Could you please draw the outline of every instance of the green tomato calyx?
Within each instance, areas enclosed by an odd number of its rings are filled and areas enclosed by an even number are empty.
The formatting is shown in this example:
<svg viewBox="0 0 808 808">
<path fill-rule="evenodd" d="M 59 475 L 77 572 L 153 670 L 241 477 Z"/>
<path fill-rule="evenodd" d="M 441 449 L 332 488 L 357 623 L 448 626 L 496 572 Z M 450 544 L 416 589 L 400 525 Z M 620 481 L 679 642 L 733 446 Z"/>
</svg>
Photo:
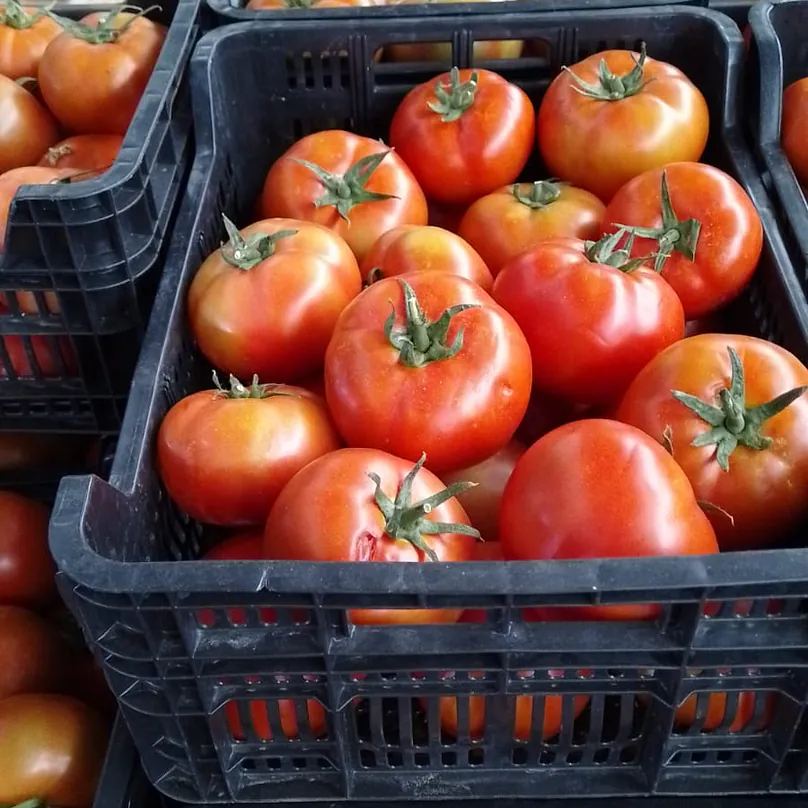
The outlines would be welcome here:
<svg viewBox="0 0 808 808">
<path fill-rule="evenodd" d="M 618 269 L 624 272 L 629 273 L 639 268 L 653 256 L 647 256 L 631 258 L 631 254 L 634 242 L 634 234 L 624 226 L 620 226 L 615 233 L 606 235 L 596 242 L 590 241 L 585 241 L 585 255 L 590 262 L 602 264 Z M 619 246 L 626 234 L 628 236 L 623 247 Z"/>
<path fill-rule="evenodd" d="M 56 16 L 52 13 L 48 14 L 58 22 L 67 33 L 74 37 L 90 44 L 107 44 L 116 42 L 138 19 L 153 11 L 160 10 L 160 6 L 155 5 L 144 9 L 136 6 L 124 5 L 112 9 L 102 16 L 95 26 L 86 23 Z M 130 13 L 133 15 L 120 26 L 115 25 L 116 18 L 122 13 Z"/>
<path fill-rule="evenodd" d="M 405 540 L 423 553 L 429 561 L 438 562 L 440 558 L 424 539 L 424 535 L 449 534 L 459 534 L 472 536 L 482 541 L 479 531 L 467 524 L 438 522 L 427 518 L 434 509 L 459 494 L 477 485 L 473 482 L 458 482 L 416 503 L 411 503 L 413 482 L 423 467 L 426 457 L 425 452 L 402 481 L 394 501 L 382 490 L 380 477 L 371 471 L 366 474 L 375 485 L 374 500 L 385 518 L 384 533 L 394 540 Z"/>
<path fill-rule="evenodd" d="M 560 197 L 562 183 L 552 180 L 542 180 L 534 182 L 530 186 L 530 191 L 527 193 L 522 193 L 522 188 L 524 184 L 517 183 L 512 186 L 512 194 L 517 201 L 529 207 L 534 210 L 542 209 L 550 205 Z"/>
<path fill-rule="evenodd" d="M 571 69 L 566 66 L 562 68 L 570 76 L 574 83 L 574 89 L 580 94 L 593 99 L 603 101 L 620 101 L 635 95 L 640 92 L 647 83 L 644 77 L 644 65 L 647 57 L 645 44 L 643 41 L 639 58 L 635 58 L 633 52 L 631 56 L 635 66 L 627 73 L 619 77 L 610 70 L 605 60 L 601 60 L 599 67 L 597 84 L 590 84 L 579 78 Z"/>
<path fill-rule="evenodd" d="M 277 241 L 297 235 L 297 230 L 282 230 L 273 234 L 255 233 L 245 239 L 236 226 L 227 216 L 223 214 L 224 225 L 229 238 L 228 242 L 222 245 L 221 252 L 223 259 L 229 264 L 241 270 L 248 271 L 269 258 L 275 253 Z"/>
<path fill-rule="evenodd" d="M 442 122 L 455 122 L 473 105 L 479 82 L 479 75 L 477 71 L 473 71 L 468 81 L 460 82 L 458 67 L 453 67 L 450 73 L 448 88 L 443 81 L 437 81 L 435 85 L 435 92 L 436 100 L 428 103 L 428 107 L 434 112 L 440 115 Z"/>
<path fill-rule="evenodd" d="M 739 445 L 758 451 L 771 447 L 772 439 L 762 434 L 762 427 L 766 421 L 780 413 L 808 390 L 808 385 L 798 387 L 779 395 L 767 402 L 749 407 L 746 402 L 744 370 L 737 352 L 728 346 L 731 368 L 730 386 L 719 390 L 717 405 L 708 403 L 697 397 L 681 391 L 672 391 L 672 396 L 712 427 L 695 438 L 690 444 L 695 447 L 716 446 L 716 459 L 722 471 L 729 472 L 729 458 Z"/>
<path fill-rule="evenodd" d="M 22 30 L 30 28 L 41 18 L 48 15 L 55 3 L 49 5 L 32 14 L 27 12 L 17 0 L 6 0 L 4 7 L 0 13 L 0 25 L 5 25 L 16 30 Z"/>
<path fill-rule="evenodd" d="M 236 399 L 265 399 L 277 396 L 294 396 L 294 392 L 284 389 L 279 385 L 271 384 L 260 384 L 257 374 L 253 376 L 250 386 L 243 385 L 232 373 L 229 377 L 229 389 L 222 386 L 214 369 L 212 376 L 216 391 L 216 395 L 221 398 Z"/>
</svg>

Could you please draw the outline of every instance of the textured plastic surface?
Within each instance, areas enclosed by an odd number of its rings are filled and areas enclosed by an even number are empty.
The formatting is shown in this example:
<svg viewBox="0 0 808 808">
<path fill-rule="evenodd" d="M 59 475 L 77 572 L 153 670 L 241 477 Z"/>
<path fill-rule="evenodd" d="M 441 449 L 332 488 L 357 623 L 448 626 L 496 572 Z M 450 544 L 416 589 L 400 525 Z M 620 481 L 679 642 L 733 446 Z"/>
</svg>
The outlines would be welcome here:
<svg viewBox="0 0 808 808">
<path fill-rule="evenodd" d="M 768 174 L 767 179 L 781 219 L 783 232 L 795 266 L 800 268 L 799 279 L 808 294 L 808 204 L 805 191 L 801 188 L 780 143 L 782 92 L 789 84 L 808 75 L 808 0 L 788 0 L 788 2 L 763 2 L 756 4 L 750 12 L 749 19 L 754 39 L 758 70 L 756 78 L 759 83 L 757 118 L 754 122 L 754 136 Z"/>
<path fill-rule="evenodd" d="M 113 431 L 119 429 L 130 381 L 146 326 L 177 205 L 192 157 L 191 108 L 186 76 L 188 61 L 200 33 L 201 0 L 170 0 L 152 15 L 169 27 L 166 42 L 114 165 L 99 178 L 71 185 L 26 186 L 17 193 L 11 209 L 4 250 L 0 255 L 0 291 L 6 306 L 0 308 L 0 424 L 5 428 L 65 431 Z"/>
<path fill-rule="evenodd" d="M 457 64 L 468 66 L 474 41 L 521 37 L 543 40 L 548 56 L 486 65 L 519 82 L 536 102 L 560 67 L 605 47 L 640 47 L 683 68 L 704 91 L 713 117 L 707 159 L 737 175 L 754 199 L 764 223 L 766 246 L 756 279 L 734 310 L 736 328 L 774 339 L 808 360 L 805 304 L 752 158 L 739 133 L 735 101 L 743 52 L 740 32 L 728 18 L 700 8 L 668 7 L 650 10 L 437 17 L 431 20 L 361 20 L 344 26 L 292 21 L 227 25 L 203 37 L 192 61 L 191 76 L 198 150 L 132 391 L 109 484 L 92 476 L 64 480 L 51 526 L 51 545 L 61 569 L 61 589 L 99 653 L 153 784 L 172 798 L 194 803 L 609 796 L 786 792 L 808 789 L 808 715 L 808 549 L 709 557 L 508 564 L 332 564 L 194 561 L 208 537 L 170 504 L 154 472 L 154 438 L 161 418 L 177 399 L 210 382 L 210 370 L 195 353 L 184 323 L 185 292 L 198 265 L 222 240 L 221 214 L 246 223 L 268 166 L 297 138 L 316 129 L 345 126 L 372 137 L 385 137 L 393 109 L 413 84 L 437 73 L 440 66 L 375 64 L 371 56 L 387 42 L 451 40 Z M 523 623 L 523 605 L 648 602 L 665 604 L 658 624 Z M 345 610 L 355 607 L 479 607 L 489 610 L 489 624 L 394 628 L 350 625 Z M 532 693 L 537 728 L 549 693 L 563 697 L 563 729 L 555 738 L 515 741 L 511 729 L 516 695 Z M 439 695 L 459 695 L 460 736 L 440 732 Z M 482 739 L 468 735 L 469 692 L 485 696 L 487 721 Z M 704 732 L 709 692 L 728 692 L 727 720 Z M 699 692 L 696 720 L 690 730 L 673 730 L 675 704 Z M 327 735 L 317 739 L 309 724 L 305 699 L 317 699 L 327 710 Z M 573 696 L 591 694 L 590 706 L 573 721 Z M 297 740 L 285 737 L 292 717 L 300 727 Z M 746 710 L 749 721 L 733 727 L 736 709 Z M 525 175 L 545 176 L 536 163 Z M 704 602 L 719 603 L 707 617 Z"/>
</svg>

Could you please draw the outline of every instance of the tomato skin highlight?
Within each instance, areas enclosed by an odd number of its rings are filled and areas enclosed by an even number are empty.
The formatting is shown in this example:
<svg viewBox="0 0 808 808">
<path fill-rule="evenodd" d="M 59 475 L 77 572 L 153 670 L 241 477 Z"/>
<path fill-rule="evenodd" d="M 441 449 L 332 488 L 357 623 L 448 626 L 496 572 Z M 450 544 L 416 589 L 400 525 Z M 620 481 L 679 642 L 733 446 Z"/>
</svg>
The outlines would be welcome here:
<svg viewBox="0 0 808 808">
<path fill-rule="evenodd" d="M 14 81 L 28 77 L 36 77 L 40 60 L 50 42 L 63 31 L 61 26 L 46 14 L 41 13 L 41 8 L 26 8 L 21 11 L 28 17 L 37 16 L 35 21 L 16 27 L 9 22 L 9 11 L 6 7 L 0 14 L 0 74 Z"/>
<path fill-rule="evenodd" d="M 704 334 L 690 337 L 668 348 L 647 365 L 632 383 L 616 411 L 616 418 L 637 427 L 661 443 L 666 429 L 675 460 L 686 473 L 699 500 L 713 504 L 732 516 L 732 520 L 719 512 L 708 513 L 723 551 L 775 547 L 804 517 L 808 508 L 808 395 L 803 395 L 762 425 L 762 435 L 773 440 L 771 447 L 759 450 L 740 445 L 729 455 L 729 471 L 723 471 L 717 462 L 716 445 L 693 447 L 692 441 L 711 427 L 670 393 L 675 389 L 695 396 L 711 404 L 717 404 L 719 391 L 730 384 L 731 368 L 728 346 L 736 350 L 744 369 L 746 400 L 750 406 L 760 404 L 796 387 L 808 384 L 808 371 L 797 358 L 779 346 L 754 337 L 720 334 Z"/>
<path fill-rule="evenodd" d="M 157 459 L 161 479 L 172 499 L 189 515 L 204 523 L 235 527 L 262 524 L 281 490 L 297 471 L 311 461 L 339 447 L 341 443 L 322 400 L 304 389 L 274 384 L 268 398 L 230 398 L 216 390 L 201 391 L 182 399 L 166 415 L 158 432 Z"/>
<path fill-rule="evenodd" d="M 532 152 L 535 129 L 535 115 L 531 101 L 520 88 L 490 70 L 458 70 L 459 82 L 469 82 L 475 73 L 479 78 L 473 103 L 454 121 L 444 122 L 440 114 L 428 107 L 436 98 L 436 87 L 448 87 L 451 74 L 445 73 L 412 89 L 397 108 L 391 124 L 390 143 L 411 169 L 427 196 L 435 201 L 456 205 L 468 204 L 517 178 Z"/>
<path fill-rule="evenodd" d="M 805 133 L 808 129 L 808 77 L 795 81 L 786 88 L 783 94 L 781 128 L 781 144 L 800 184 L 808 186 L 808 149 L 805 142 Z"/>
<path fill-rule="evenodd" d="M 428 468 L 437 473 L 473 465 L 502 449 L 514 435 L 528 406 L 531 384 L 530 348 L 513 318 L 476 284 L 458 276 L 435 272 L 411 274 L 382 280 L 369 287 L 343 311 L 326 354 L 325 377 L 327 400 L 334 420 L 347 445 L 371 447 L 387 451 L 414 462 L 426 451 Z M 416 367 L 406 365 L 385 334 L 384 326 L 393 306 L 396 314 L 394 328 L 405 328 L 403 280 L 409 285 L 430 322 L 436 321 L 447 308 L 465 303 L 475 306 L 452 316 L 445 342 L 451 346 L 463 328 L 462 347 L 456 355 Z"/>
<path fill-rule="evenodd" d="M 699 507 L 687 477 L 663 447 L 637 428 L 604 419 L 589 419 L 564 425 L 544 436 L 523 454 L 506 486 L 501 505 L 499 531 L 504 557 L 510 560 L 593 559 L 650 556 L 702 555 L 719 552 L 712 525 Z M 659 612 L 658 605 L 635 605 L 544 608 L 533 610 L 540 619 L 621 620 L 652 620 Z"/>
<path fill-rule="evenodd" d="M 540 243 L 507 264 L 497 276 L 492 293 L 495 300 L 513 315 L 527 339 L 533 359 L 533 382 L 536 389 L 572 402 L 606 405 L 620 397 L 638 372 L 660 351 L 683 336 L 685 323 L 681 304 L 673 289 L 652 270 L 641 268 L 628 272 L 587 257 L 584 242 L 568 239 L 552 239 Z"/>
<path fill-rule="evenodd" d="M 557 184 L 558 197 L 540 206 L 533 207 L 516 199 L 514 187 L 523 198 L 529 197 L 532 186 L 529 182 L 504 187 L 475 201 L 464 214 L 458 229 L 458 234 L 477 250 L 495 277 L 507 263 L 547 238 L 568 237 L 586 240 L 597 240 L 601 234 L 601 224 L 605 206 L 595 195 L 574 186 Z"/>
<path fill-rule="evenodd" d="M 709 111 L 704 97 L 686 75 L 672 65 L 649 58 L 645 60 L 642 78 L 645 83 L 636 94 L 617 100 L 598 100 L 582 94 L 571 73 L 589 84 L 597 85 L 601 60 L 616 76 L 624 76 L 634 68 L 641 55 L 625 50 L 609 50 L 592 55 L 563 71 L 554 79 L 544 96 L 538 113 L 537 136 L 540 151 L 549 173 L 593 193 L 607 203 L 626 182 L 645 171 L 679 161 L 699 161 L 706 145 L 709 127 Z"/>
<path fill-rule="evenodd" d="M 491 273 L 478 253 L 461 237 L 438 227 L 405 225 L 390 230 L 376 241 L 364 259 L 360 269 L 362 276 L 366 283 L 373 280 L 371 274 L 383 277 L 396 276 L 413 272 L 441 271 L 467 278 L 473 281 L 486 291 L 490 291 L 493 281 Z"/>
<path fill-rule="evenodd" d="M 339 449 L 305 466 L 286 486 L 276 501 L 268 518 L 264 535 L 265 558 L 279 560 L 431 563 L 424 552 L 405 540 L 392 538 L 385 533 L 385 518 L 374 498 L 375 486 L 368 473 L 379 475 L 381 491 L 394 499 L 406 475 L 413 471 L 413 463 L 376 449 Z M 462 609 L 352 609 L 348 615 L 353 624 L 397 624 L 408 625 L 457 622 Z M 440 561 L 469 561 L 473 556 L 476 538 L 459 533 L 423 534 L 424 541 Z M 432 509 L 425 519 L 443 523 L 470 525 L 469 518 L 455 497 Z M 422 467 L 413 480 L 411 503 L 416 503 L 443 490 L 446 486 L 432 473 Z"/>
</svg>

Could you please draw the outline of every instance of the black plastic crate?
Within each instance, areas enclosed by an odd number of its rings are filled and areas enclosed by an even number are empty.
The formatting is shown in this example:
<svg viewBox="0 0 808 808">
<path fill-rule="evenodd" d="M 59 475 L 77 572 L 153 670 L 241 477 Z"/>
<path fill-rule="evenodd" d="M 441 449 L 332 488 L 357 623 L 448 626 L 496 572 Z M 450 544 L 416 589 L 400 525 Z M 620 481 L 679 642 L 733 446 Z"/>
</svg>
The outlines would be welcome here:
<svg viewBox="0 0 808 808">
<path fill-rule="evenodd" d="M 98 178 L 75 184 L 26 186 L 17 193 L 10 212 L 4 250 L 0 255 L 0 290 L 9 309 L 0 313 L 0 425 L 4 428 L 63 431 L 116 431 L 120 426 L 128 390 L 151 307 L 178 203 L 192 158 L 192 125 L 187 67 L 207 9 L 200 0 L 169 0 L 148 15 L 169 27 L 165 43 L 115 163 Z M 83 13 L 73 8 L 71 17 Z"/>
<path fill-rule="evenodd" d="M 780 143 L 782 96 L 784 89 L 793 82 L 808 75 L 808 2 L 804 0 L 788 0 L 784 2 L 767 2 L 756 3 L 749 16 L 755 47 L 757 73 L 753 78 L 758 84 L 753 95 L 756 101 L 757 116 L 753 123 L 754 138 L 767 172 L 766 181 L 769 186 L 781 220 L 783 233 L 795 267 L 799 267 L 799 280 L 808 295 L 808 206 L 806 192 L 800 186 Z"/>
<path fill-rule="evenodd" d="M 166 498 L 155 472 L 154 436 L 163 415 L 180 397 L 209 384 L 209 369 L 195 351 L 184 321 L 186 287 L 203 258 L 221 243 L 221 213 L 246 223 L 268 167 L 295 139 L 316 129 L 344 126 L 373 137 L 385 136 L 393 109 L 414 83 L 435 75 L 437 66 L 373 63 L 376 48 L 393 41 L 451 40 L 459 67 L 468 66 L 474 41 L 523 37 L 544 40 L 549 57 L 485 64 L 521 84 L 536 101 L 562 66 L 603 48 L 648 45 L 649 54 L 683 68 L 705 93 L 713 116 L 707 159 L 738 176 L 758 206 L 766 237 L 760 270 L 733 312 L 737 329 L 774 339 L 808 361 L 808 313 L 764 189 L 738 127 L 736 101 L 744 45 L 737 27 L 723 15 L 684 6 L 652 9 L 434 17 L 428 25 L 414 19 L 353 21 L 345 26 L 283 21 L 228 25 L 202 38 L 192 62 L 191 73 L 198 151 L 135 379 L 109 483 L 90 476 L 63 481 L 51 526 L 51 546 L 62 571 L 61 589 L 98 651 L 153 784 L 173 799 L 199 803 L 555 797 L 792 792 L 808 791 L 808 549 L 711 557 L 495 564 L 342 564 L 197 562 L 204 533 Z M 656 624 L 526 624 L 519 619 L 522 605 L 595 603 L 664 603 L 664 617 Z M 489 609 L 489 624 L 402 628 L 351 626 L 345 610 L 357 607 L 477 607 Z M 564 726 L 555 739 L 515 742 L 508 724 L 519 693 L 562 695 Z M 488 722 L 483 740 L 442 735 L 437 722 L 438 695 L 459 695 L 462 718 L 470 691 L 486 697 Z M 710 692 L 729 693 L 729 709 L 750 697 L 756 719 L 772 709 L 767 729 L 730 732 L 729 722 L 701 733 Z M 699 692 L 696 722 L 688 732 L 673 731 L 674 707 Z M 293 699 L 301 738 L 286 740 L 278 710 L 280 699 Z M 316 699 L 326 708 L 327 736 L 315 739 L 307 718 L 306 699 Z M 573 697 L 591 694 L 589 707 L 573 721 Z M 246 624 L 227 620 L 232 607 L 245 608 Z M 215 613 L 215 625 L 198 617 L 203 607 Z M 261 607 L 276 609 L 276 622 L 267 623 Z M 536 163 L 529 177 L 544 176 Z"/>
</svg>

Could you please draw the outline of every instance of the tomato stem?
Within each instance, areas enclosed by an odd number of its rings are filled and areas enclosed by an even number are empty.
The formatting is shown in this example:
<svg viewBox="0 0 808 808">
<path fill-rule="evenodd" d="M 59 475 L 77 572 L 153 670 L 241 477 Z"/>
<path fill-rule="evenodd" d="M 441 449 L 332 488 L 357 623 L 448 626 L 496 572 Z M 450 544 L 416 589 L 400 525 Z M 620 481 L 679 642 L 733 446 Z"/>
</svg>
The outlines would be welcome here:
<svg viewBox="0 0 808 808">
<path fill-rule="evenodd" d="M 757 451 L 768 449 L 772 444 L 772 439 L 760 433 L 764 423 L 781 412 L 808 390 L 808 385 L 798 387 L 783 393 L 764 403 L 748 408 L 745 398 L 745 380 L 743 366 L 736 351 L 728 346 L 731 368 L 730 387 L 719 390 L 717 406 L 682 391 L 672 390 L 673 397 L 710 425 L 710 429 L 692 439 L 691 445 L 695 447 L 716 445 L 716 459 L 722 471 L 729 472 L 729 458 L 739 444 Z"/>
<path fill-rule="evenodd" d="M 0 25 L 5 25 L 16 30 L 22 30 L 30 28 L 41 18 L 48 15 L 55 4 L 54 2 L 32 14 L 27 12 L 17 0 L 6 0 L 2 14 L 0 16 Z"/>
<path fill-rule="evenodd" d="M 248 271 L 269 258 L 275 253 L 277 241 L 297 235 L 297 230 L 282 230 L 273 234 L 255 233 L 245 239 L 236 226 L 227 216 L 222 214 L 224 225 L 229 238 L 228 242 L 222 245 L 221 250 L 222 256 L 227 263 L 241 270 Z"/>
<path fill-rule="evenodd" d="M 425 542 L 424 535 L 447 534 L 459 534 L 468 535 L 482 541 L 479 531 L 467 524 L 438 522 L 426 518 L 432 511 L 448 500 L 478 484 L 473 482 L 457 482 L 439 492 L 416 503 L 411 503 L 413 483 L 417 475 L 422 469 L 427 455 L 423 453 L 419 460 L 403 479 L 394 501 L 382 490 L 380 477 L 373 472 L 366 473 L 375 486 L 374 499 L 385 518 L 384 530 L 386 535 L 395 540 L 408 541 L 431 561 L 438 563 L 439 559 L 435 551 Z"/>
<path fill-rule="evenodd" d="M 391 303 L 392 310 L 384 325 L 384 332 L 391 345 L 399 351 L 399 361 L 410 368 L 421 368 L 432 362 L 452 358 L 462 349 L 465 329 L 461 327 L 451 345 L 446 344 L 449 326 L 453 317 L 466 310 L 479 307 L 479 304 L 459 304 L 446 309 L 436 321 L 430 322 L 423 311 L 412 287 L 405 280 L 400 280 L 404 295 L 405 313 L 405 324 L 403 328 L 394 328 L 396 313 L 395 306 Z"/>
<path fill-rule="evenodd" d="M 561 191 L 561 183 L 551 180 L 542 180 L 532 183 L 529 193 L 523 194 L 521 190 L 523 184 L 515 183 L 512 188 L 512 194 L 517 201 L 535 210 L 544 208 L 556 201 L 560 197 Z"/>
<path fill-rule="evenodd" d="M 382 269 L 379 267 L 373 267 L 368 273 L 365 281 L 365 285 L 369 286 L 383 279 L 384 275 Z"/>
<path fill-rule="evenodd" d="M 46 808 L 46 803 L 40 799 L 34 798 L 35 799 L 30 799 L 16 805 L 11 808 Z"/>
<path fill-rule="evenodd" d="M 326 189 L 326 193 L 314 202 L 316 208 L 331 206 L 335 207 L 341 218 L 348 220 L 348 214 L 353 207 L 361 203 L 382 201 L 398 197 L 394 195 L 369 191 L 365 187 L 373 173 L 392 150 L 392 149 L 365 156 L 350 167 L 343 176 L 330 173 L 318 165 L 302 159 L 290 158 L 313 172 Z"/>
<path fill-rule="evenodd" d="M 630 228 L 620 225 L 618 230 L 613 234 L 607 234 L 596 242 L 590 241 L 585 242 L 585 254 L 589 261 L 607 265 L 627 273 L 634 271 L 641 266 L 653 256 L 645 256 L 632 259 L 631 254 L 635 237 Z M 625 235 L 629 235 L 625 244 L 621 249 L 619 245 Z"/>
<path fill-rule="evenodd" d="M 269 384 L 260 384 L 257 374 L 253 376 L 252 381 L 249 387 L 242 384 L 232 373 L 229 377 L 229 389 L 222 386 L 219 380 L 217 372 L 214 370 L 212 374 L 214 384 L 216 388 L 217 395 L 230 399 L 265 399 L 277 396 L 294 396 L 295 394 L 288 390 L 281 390 L 279 385 Z"/>
<path fill-rule="evenodd" d="M 582 95 L 601 101 L 618 101 L 638 94 L 647 83 L 644 79 L 644 66 L 647 56 L 645 43 L 643 41 L 639 58 L 635 58 L 633 52 L 631 55 L 634 65 L 630 71 L 620 76 L 613 73 L 609 68 L 604 59 L 600 61 L 598 76 L 598 84 L 590 84 L 581 79 L 569 68 L 565 66 L 561 69 L 567 72 L 574 82 L 574 89 Z"/>
<path fill-rule="evenodd" d="M 96 26 L 89 25 L 83 22 L 60 17 L 52 13 L 48 12 L 50 16 L 60 24 L 64 30 L 74 37 L 90 44 L 106 44 L 115 42 L 133 25 L 136 20 L 153 11 L 161 10 L 160 6 L 156 5 L 143 9 L 135 6 L 123 5 L 110 10 L 100 18 Z M 125 21 L 123 25 L 117 27 L 113 24 L 120 13 L 129 13 L 133 15 Z"/>
<path fill-rule="evenodd" d="M 464 83 L 460 81 L 458 67 L 453 67 L 450 73 L 448 89 L 442 81 L 437 81 L 435 87 L 435 95 L 437 100 L 428 103 L 428 107 L 433 111 L 441 115 L 442 122 L 452 122 L 458 120 L 474 103 L 479 80 L 479 75 L 477 71 L 472 72 L 470 79 Z"/>
</svg>

